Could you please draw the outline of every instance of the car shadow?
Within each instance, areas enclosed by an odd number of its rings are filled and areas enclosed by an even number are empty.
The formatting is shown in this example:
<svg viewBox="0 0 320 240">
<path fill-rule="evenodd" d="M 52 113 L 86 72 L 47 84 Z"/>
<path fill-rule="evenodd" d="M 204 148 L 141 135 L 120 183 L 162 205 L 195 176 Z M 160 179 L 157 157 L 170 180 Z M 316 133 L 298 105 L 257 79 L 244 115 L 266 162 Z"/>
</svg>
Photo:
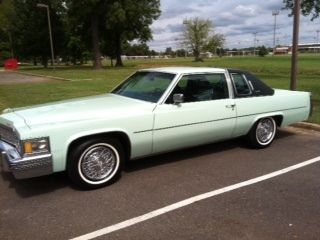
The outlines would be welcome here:
<svg viewBox="0 0 320 240">
<path fill-rule="evenodd" d="M 258 150 L 249 148 L 244 138 L 236 138 L 236 139 L 215 143 L 194 147 L 154 156 L 148 157 L 133 161 L 127 162 L 124 172 L 128 173 L 141 170 L 155 167 L 175 162 L 184 161 L 193 158 L 230 150 L 237 148 L 244 148 L 249 150 L 247 151 L 260 151 Z M 67 188 L 77 191 L 83 191 L 72 183 L 69 179 L 66 172 L 57 173 L 50 175 L 36 178 L 16 180 L 11 173 L 2 172 L 2 177 L 4 182 L 9 182 L 9 188 L 13 188 L 20 197 L 27 198 L 39 195 L 50 193 L 60 189 Z M 281 129 L 277 135 L 277 139 L 285 138 L 294 135 L 294 133 Z"/>
<path fill-rule="evenodd" d="M 175 162 L 187 160 L 191 158 L 203 156 L 213 154 L 219 152 L 230 150 L 236 148 L 243 148 L 249 151 L 259 151 L 259 149 L 254 149 L 249 146 L 244 137 L 240 137 L 238 138 L 221 142 L 213 143 L 185 149 L 180 150 L 148 157 L 142 158 L 134 161 L 130 161 L 126 163 L 125 172 L 131 172 L 140 170 L 154 167 Z M 284 129 L 279 129 L 277 136 L 276 134 L 276 139 L 280 139 L 289 137 L 295 134 Z"/>
<path fill-rule="evenodd" d="M 242 139 L 236 139 L 215 143 L 203 145 L 195 147 L 187 148 L 179 150 L 148 157 L 143 158 L 132 161 L 127 162 L 125 166 L 124 172 L 132 172 L 167 164 L 174 162 L 184 161 L 192 158 L 199 157 L 219 152 L 224 151 L 230 150 L 236 148 L 246 148 L 246 145 Z"/>
<path fill-rule="evenodd" d="M 51 175 L 33 178 L 27 179 L 15 179 L 11 173 L 2 172 L 2 177 L 3 181 L 8 182 L 8 187 L 15 190 L 18 195 L 23 198 L 26 198 L 35 196 L 45 194 L 56 191 L 56 190 L 72 186 L 68 177 L 66 173 L 64 172 L 59 173 L 55 173 Z"/>
</svg>

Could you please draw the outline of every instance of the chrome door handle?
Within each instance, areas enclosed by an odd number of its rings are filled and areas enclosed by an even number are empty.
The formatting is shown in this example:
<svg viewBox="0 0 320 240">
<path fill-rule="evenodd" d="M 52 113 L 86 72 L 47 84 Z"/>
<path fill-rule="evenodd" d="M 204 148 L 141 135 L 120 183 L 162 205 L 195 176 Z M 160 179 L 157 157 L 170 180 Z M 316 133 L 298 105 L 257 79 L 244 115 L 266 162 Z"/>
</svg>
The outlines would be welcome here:
<svg viewBox="0 0 320 240">
<path fill-rule="evenodd" d="M 226 108 L 230 108 L 234 109 L 236 106 L 236 104 L 229 104 L 231 105 L 226 105 Z"/>
</svg>

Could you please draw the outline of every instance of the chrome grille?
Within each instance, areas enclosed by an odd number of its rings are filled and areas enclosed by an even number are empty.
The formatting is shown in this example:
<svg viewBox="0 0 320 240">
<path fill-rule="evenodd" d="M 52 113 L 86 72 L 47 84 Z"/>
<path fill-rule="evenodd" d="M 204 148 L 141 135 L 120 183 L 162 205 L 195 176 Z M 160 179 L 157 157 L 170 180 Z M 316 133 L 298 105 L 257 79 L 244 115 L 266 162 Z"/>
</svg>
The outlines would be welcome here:
<svg viewBox="0 0 320 240">
<path fill-rule="evenodd" d="M 19 151 L 20 149 L 20 143 L 19 138 L 16 132 L 11 128 L 7 126 L 0 124 L 0 139 L 10 144 L 15 146 Z"/>
</svg>

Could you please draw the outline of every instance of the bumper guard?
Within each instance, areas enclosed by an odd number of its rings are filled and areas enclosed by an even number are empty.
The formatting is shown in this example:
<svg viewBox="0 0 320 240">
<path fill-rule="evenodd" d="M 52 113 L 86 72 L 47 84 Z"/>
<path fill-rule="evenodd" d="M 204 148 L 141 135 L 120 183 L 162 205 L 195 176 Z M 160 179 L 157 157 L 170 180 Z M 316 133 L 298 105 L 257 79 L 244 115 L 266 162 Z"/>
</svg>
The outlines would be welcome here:
<svg viewBox="0 0 320 240">
<path fill-rule="evenodd" d="M 52 156 L 49 152 L 49 154 L 36 155 L 36 156 L 21 157 L 21 156 L 15 147 L 6 143 L 6 142 L 0 140 L 0 166 L 4 172 L 12 172 L 16 179 L 21 179 L 35 177 L 51 174 L 53 171 Z"/>
</svg>

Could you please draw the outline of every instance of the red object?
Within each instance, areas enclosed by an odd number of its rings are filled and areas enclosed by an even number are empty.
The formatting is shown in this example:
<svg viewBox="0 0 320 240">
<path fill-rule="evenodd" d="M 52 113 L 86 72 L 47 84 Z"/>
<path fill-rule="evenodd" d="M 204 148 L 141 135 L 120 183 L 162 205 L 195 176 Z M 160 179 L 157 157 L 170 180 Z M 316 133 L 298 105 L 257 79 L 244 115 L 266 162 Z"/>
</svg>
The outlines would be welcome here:
<svg viewBox="0 0 320 240">
<path fill-rule="evenodd" d="M 12 58 L 5 61 L 5 70 L 14 70 L 18 69 L 18 63 L 17 59 Z"/>
</svg>

